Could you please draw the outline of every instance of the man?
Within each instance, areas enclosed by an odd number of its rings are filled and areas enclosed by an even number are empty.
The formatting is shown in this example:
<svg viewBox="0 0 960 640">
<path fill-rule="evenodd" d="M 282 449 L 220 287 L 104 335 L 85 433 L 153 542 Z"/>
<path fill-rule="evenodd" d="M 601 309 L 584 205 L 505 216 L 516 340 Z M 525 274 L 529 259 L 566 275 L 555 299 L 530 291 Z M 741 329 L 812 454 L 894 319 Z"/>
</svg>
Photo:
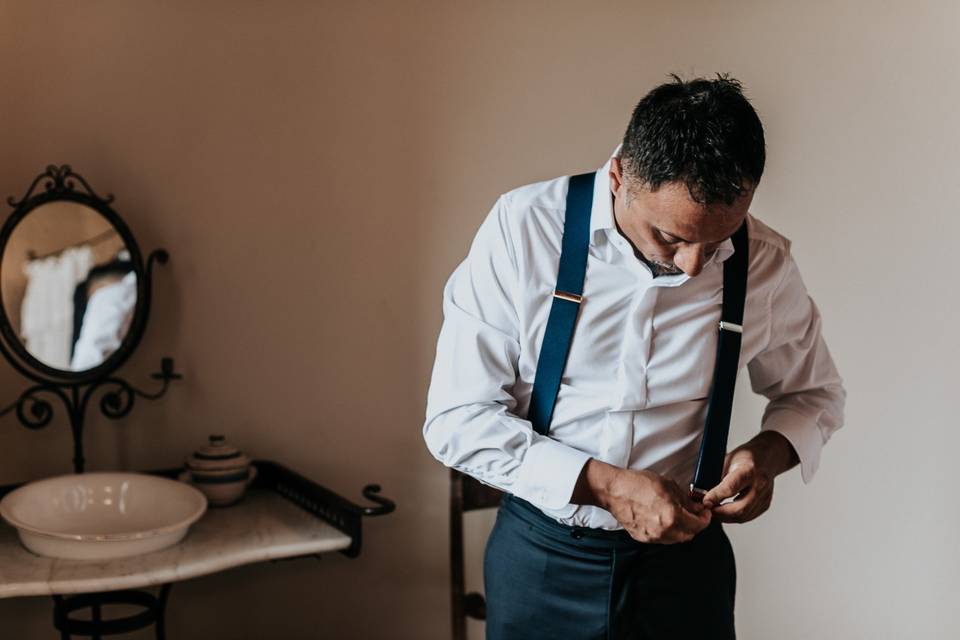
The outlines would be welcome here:
<svg viewBox="0 0 960 640">
<path fill-rule="evenodd" d="M 637 105 L 620 147 L 592 179 L 592 200 L 586 200 L 588 251 L 581 297 L 556 290 L 572 178 L 564 177 L 519 188 L 502 195 L 478 231 L 467 258 L 454 272 L 443 291 L 444 314 L 424 425 L 425 443 L 441 462 L 507 492 L 484 556 L 488 638 L 718 638 L 734 638 L 735 566 L 731 547 L 720 523 L 750 522 L 770 507 L 774 478 L 799 463 L 804 482 L 812 481 L 822 447 L 841 424 L 845 391 L 821 335 L 820 313 L 807 294 L 786 239 L 747 213 L 765 163 L 763 126 L 737 81 L 725 76 L 686 82 L 675 78 L 653 90 Z M 741 333 L 739 357 L 730 367 L 747 366 L 753 390 L 770 398 L 757 435 L 725 456 L 721 479 L 694 499 L 685 488 L 695 473 L 713 383 L 725 282 L 738 231 L 744 225 L 742 277 L 747 282 L 742 324 L 726 326 Z M 528 419 L 539 359 L 558 342 L 544 337 L 557 296 L 580 304 L 557 392 L 548 398 L 548 434 Z"/>
</svg>

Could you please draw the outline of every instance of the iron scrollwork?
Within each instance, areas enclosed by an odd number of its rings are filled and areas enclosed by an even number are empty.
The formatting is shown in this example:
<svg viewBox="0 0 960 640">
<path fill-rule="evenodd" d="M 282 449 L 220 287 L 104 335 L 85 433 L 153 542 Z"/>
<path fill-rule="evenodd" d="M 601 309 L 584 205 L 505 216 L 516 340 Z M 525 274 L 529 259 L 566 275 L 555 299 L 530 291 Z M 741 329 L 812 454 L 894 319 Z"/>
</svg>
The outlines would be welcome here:
<svg viewBox="0 0 960 640">
<path fill-rule="evenodd" d="M 397 508 L 395 502 L 380 495 L 380 486 L 375 484 L 366 485 L 362 491 L 362 496 L 378 506 L 364 506 L 356 504 L 333 491 L 278 463 L 267 460 L 253 461 L 258 470 L 256 484 L 273 490 L 308 512 L 325 521 L 351 538 L 351 545 L 341 553 L 352 558 L 359 556 L 362 545 L 362 518 L 389 514 Z"/>
<path fill-rule="evenodd" d="M 24 427 L 34 430 L 38 430 L 47 426 L 52 420 L 54 413 L 52 404 L 40 396 L 41 393 L 48 393 L 56 396 L 69 406 L 69 400 L 62 389 L 44 384 L 36 384 L 22 392 L 17 401 L 0 411 L 0 418 L 15 409 L 18 419 Z"/>
<path fill-rule="evenodd" d="M 12 196 L 7 197 L 7 202 L 11 207 L 18 208 L 30 200 L 39 184 L 45 180 L 44 189 L 50 195 L 61 195 L 65 193 L 77 192 L 76 181 L 80 184 L 88 195 L 106 204 L 111 203 L 114 199 L 113 194 L 109 194 L 104 198 L 96 194 L 83 177 L 73 171 L 70 165 L 48 165 L 45 171 L 36 177 L 28 188 L 25 194 L 19 201 Z"/>
</svg>

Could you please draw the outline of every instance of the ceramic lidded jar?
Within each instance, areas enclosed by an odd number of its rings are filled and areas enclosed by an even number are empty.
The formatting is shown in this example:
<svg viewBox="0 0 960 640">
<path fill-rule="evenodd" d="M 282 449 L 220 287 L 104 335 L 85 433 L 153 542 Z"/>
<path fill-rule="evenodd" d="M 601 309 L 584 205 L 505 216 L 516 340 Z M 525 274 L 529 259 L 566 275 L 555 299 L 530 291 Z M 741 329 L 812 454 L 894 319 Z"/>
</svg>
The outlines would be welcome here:
<svg viewBox="0 0 960 640">
<path fill-rule="evenodd" d="M 251 463 L 248 457 L 238 449 L 227 443 L 223 435 L 210 435 L 209 444 L 195 451 L 186 462 L 186 468 L 181 478 L 191 483 L 207 496 L 209 503 L 213 506 L 226 506 L 232 504 L 240 499 L 249 485 L 256 478 L 256 468 Z"/>
</svg>

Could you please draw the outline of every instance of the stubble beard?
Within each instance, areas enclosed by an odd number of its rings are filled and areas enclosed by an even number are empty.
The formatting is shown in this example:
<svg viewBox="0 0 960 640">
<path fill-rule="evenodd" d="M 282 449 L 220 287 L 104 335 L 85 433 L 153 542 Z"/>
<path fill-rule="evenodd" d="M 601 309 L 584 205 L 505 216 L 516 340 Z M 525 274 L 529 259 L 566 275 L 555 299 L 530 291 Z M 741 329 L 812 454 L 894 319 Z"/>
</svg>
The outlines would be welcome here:
<svg viewBox="0 0 960 640">
<path fill-rule="evenodd" d="M 684 272 L 674 264 L 656 261 L 648 261 L 648 264 L 654 276 L 679 275 Z"/>
</svg>

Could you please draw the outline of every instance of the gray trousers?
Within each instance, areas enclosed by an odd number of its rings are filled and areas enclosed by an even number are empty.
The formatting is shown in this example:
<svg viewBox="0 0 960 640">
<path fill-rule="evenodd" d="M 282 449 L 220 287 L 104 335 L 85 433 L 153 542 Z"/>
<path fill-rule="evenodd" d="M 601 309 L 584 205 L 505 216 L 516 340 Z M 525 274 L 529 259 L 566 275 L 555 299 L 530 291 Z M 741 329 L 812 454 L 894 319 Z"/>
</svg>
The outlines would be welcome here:
<svg viewBox="0 0 960 640">
<path fill-rule="evenodd" d="M 689 542 L 669 545 L 638 543 L 625 533 L 565 526 L 544 515 L 538 508 L 513 496 L 505 496 L 485 550 L 484 565 L 488 640 L 682 640 L 687 639 L 734 640 L 734 608 L 736 573 L 732 548 L 720 522 L 715 522 Z"/>
</svg>

